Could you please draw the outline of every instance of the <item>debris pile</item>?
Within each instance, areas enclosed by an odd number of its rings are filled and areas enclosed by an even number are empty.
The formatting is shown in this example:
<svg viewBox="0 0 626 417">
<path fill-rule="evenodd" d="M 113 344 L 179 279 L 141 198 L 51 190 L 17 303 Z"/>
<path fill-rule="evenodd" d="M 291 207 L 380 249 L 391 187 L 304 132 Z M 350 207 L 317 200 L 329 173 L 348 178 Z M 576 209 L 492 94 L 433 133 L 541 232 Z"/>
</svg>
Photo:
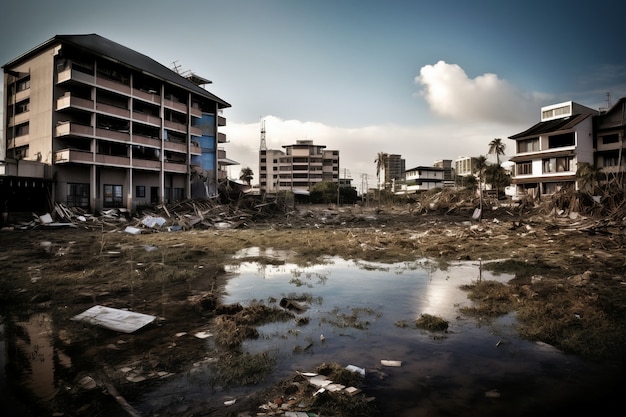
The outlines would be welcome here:
<svg viewBox="0 0 626 417">
<path fill-rule="evenodd" d="M 20 229 L 32 229 L 42 227 L 67 227 L 93 229 L 122 230 L 132 234 L 138 234 L 144 232 L 189 230 L 195 228 L 202 228 L 207 229 L 214 228 L 221 229 L 244 228 L 251 222 L 262 222 L 284 213 L 285 208 L 274 202 L 261 202 L 252 198 L 244 198 L 229 204 L 223 204 L 215 200 L 187 200 L 167 205 L 158 205 L 142 208 L 132 215 L 126 208 L 116 208 L 103 210 L 98 213 L 89 213 L 80 207 L 68 207 L 61 203 L 56 203 L 53 212 L 40 215 L 33 213 L 33 219 L 15 225 Z"/>
</svg>

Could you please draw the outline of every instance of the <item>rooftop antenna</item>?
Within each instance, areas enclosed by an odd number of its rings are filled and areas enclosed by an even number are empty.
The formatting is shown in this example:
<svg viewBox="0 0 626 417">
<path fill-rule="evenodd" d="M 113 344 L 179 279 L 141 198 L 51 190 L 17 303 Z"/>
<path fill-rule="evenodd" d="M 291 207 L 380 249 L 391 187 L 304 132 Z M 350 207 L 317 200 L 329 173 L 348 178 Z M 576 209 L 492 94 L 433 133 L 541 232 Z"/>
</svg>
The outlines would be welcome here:
<svg viewBox="0 0 626 417">
<path fill-rule="evenodd" d="M 180 74 L 179 70 L 182 66 L 176 63 L 178 63 L 178 60 L 172 62 L 172 68 L 176 73 Z"/>
<path fill-rule="evenodd" d="M 263 150 L 267 150 L 266 145 L 266 137 L 265 120 L 262 120 L 261 128 L 260 145 L 260 150 L 265 151 Z"/>
<path fill-rule="evenodd" d="M 611 103 L 611 96 L 610 92 L 608 92 L 606 93 L 607 99 L 607 109 L 610 109 L 612 104 Z"/>
</svg>

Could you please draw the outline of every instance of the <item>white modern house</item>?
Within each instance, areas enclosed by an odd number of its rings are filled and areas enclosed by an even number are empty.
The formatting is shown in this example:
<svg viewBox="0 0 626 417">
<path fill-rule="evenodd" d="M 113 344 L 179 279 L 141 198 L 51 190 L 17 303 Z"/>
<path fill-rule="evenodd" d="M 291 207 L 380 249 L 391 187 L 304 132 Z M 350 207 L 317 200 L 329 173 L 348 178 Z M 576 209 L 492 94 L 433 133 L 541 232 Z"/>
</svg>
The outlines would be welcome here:
<svg viewBox="0 0 626 417">
<path fill-rule="evenodd" d="M 569 101 L 541 108 L 541 121 L 528 129 L 508 138 L 515 141 L 515 154 L 510 160 L 515 163 L 512 182 L 516 189 L 516 195 L 529 195 L 535 197 L 552 194 L 566 187 L 576 189 L 576 173 L 578 165 L 584 162 L 594 164 L 593 118 L 600 112 L 574 102 Z"/>
</svg>

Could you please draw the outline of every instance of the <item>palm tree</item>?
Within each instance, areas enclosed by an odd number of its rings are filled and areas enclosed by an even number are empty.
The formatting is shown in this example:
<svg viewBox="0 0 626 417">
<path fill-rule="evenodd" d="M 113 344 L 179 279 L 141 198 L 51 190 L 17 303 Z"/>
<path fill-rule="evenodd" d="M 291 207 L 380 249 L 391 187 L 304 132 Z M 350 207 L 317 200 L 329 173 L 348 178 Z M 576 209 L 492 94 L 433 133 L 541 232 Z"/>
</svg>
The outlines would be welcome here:
<svg viewBox="0 0 626 417">
<path fill-rule="evenodd" d="M 593 193 L 596 185 L 598 185 L 600 181 L 604 179 L 605 175 L 601 168 L 598 168 L 587 162 L 583 162 L 578 164 L 576 175 L 578 183 L 580 189 L 585 189 L 591 186 L 591 192 Z"/>
<path fill-rule="evenodd" d="M 502 141 L 500 138 L 494 138 L 489 144 L 489 149 L 488 154 L 495 155 L 496 157 L 498 167 L 500 164 L 500 157 L 501 155 L 505 155 L 505 150 L 506 146 Z"/>
<path fill-rule="evenodd" d="M 378 180 L 379 190 L 380 188 L 380 174 L 385 168 L 386 161 L 387 157 L 387 154 L 383 152 L 378 152 L 377 156 L 374 162 L 375 164 L 376 162 L 376 175 Z M 383 181 L 384 183 L 384 178 Z"/>
<path fill-rule="evenodd" d="M 246 167 L 241 170 L 239 179 L 250 185 L 253 178 L 253 172 L 251 168 L 250 167 Z"/>
</svg>

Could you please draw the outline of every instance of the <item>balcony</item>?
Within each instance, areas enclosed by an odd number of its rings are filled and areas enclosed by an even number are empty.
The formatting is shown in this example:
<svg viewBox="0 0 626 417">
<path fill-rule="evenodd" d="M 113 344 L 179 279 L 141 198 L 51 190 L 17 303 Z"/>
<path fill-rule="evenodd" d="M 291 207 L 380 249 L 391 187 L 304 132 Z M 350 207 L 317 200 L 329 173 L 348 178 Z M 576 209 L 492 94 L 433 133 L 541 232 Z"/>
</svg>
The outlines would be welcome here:
<svg viewBox="0 0 626 417">
<path fill-rule="evenodd" d="M 132 163 L 134 168 L 144 169 L 155 170 L 160 170 L 161 162 L 157 160 L 149 160 L 143 159 L 133 158 Z"/>
<path fill-rule="evenodd" d="M 173 151 L 187 154 L 187 146 L 185 143 L 181 143 L 168 141 L 164 141 L 164 149 L 169 151 Z"/>
<path fill-rule="evenodd" d="M 66 93 L 64 96 L 57 99 L 56 108 L 57 111 L 70 108 L 74 109 L 78 109 L 88 111 L 93 111 L 94 106 L 94 102 L 91 100 L 81 98 L 73 96 L 69 93 Z"/>
<path fill-rule="evenodd" d="M 95 154 L 95 162 L 99 164 L 111 166 L 115 166 L 128 167 L 130 166 L 130 158 L 128 157 L 111 155 L 99 154 Z"/>
<path fill-rule="evenodd" d="M 63 150 L 56 151 L 54 155 L 54 164 L 77 163 L 85 163 L 89 164 L 93 162 L 93 153 L 86 151 L 71 149 L 61 149 Z"/>
<path fill-rule="evenodd" d="M 136 135 L 132 135 L 132 142 L 135 144 L 147 145 L 148 146 L 159 148 L 161 147 L 161 140 L 159 139 L 149 137 L 135 134 Z"/>
<path fill-rule="evenodd" d="M 187 128 L 185 124 L 178 123 L 166 120 L 165 119 L 164 124 L 165 128 L 177 131 L 183 133 L 187 133 Z"/>
<path fill-rule="evenodd" d="M 83 125 L 75 123 L 67 122 L 62 122 L 56 126 L 56 137 L 76 136 L 79 137 L 87 137 L 92 138 L 94 133 L 92 126 Z"/>
<path fill-rule="evenodd" d="M 160 104 L 161 102 L 161 98 L 157 91 L 145 91 L 133 88 L 132 93 L 133 97 L 138 98 L 144 101 L 156 104 Z"/>
<path fill-rule="evenodd" d="M 202 113 L 200 109 L 192 106 L 190 110 L 190 113 L 193 117 L 200 118 L 202 117 Z"/>
<path fill-rule="evenodd" d="M 103 88 L 123 94 L 130 95 L 131 91 L 130 86 L 117 81 L 102 77 L 98 77 L 96 80 L 96 86 Z"/>
<path fill-rule="evenodd" d="M 187 114 L 187 105 L 184 103 L 168 99 L 164 99 L 163 101 L 163 105 L 168 108 L 179 111 L 179 112 Z"/>
<path fill-rule="evenodd" d="M 164 162 L 164 171 L 179 173 L 187 173 L 187 164 L 181 163 Z"/>
<path fill-rule="evenodd" d="M 130 141 L 130 135 L 128 132 L 124 132 L 103 128 L 96 128 L 96 136 L 103 139 L 112 140 L 122 141 L 126 142 Z"/>
<path fill-rule="evenodd" d="M 130 110 L 123 108 L 101 103 L 96 103 L 96 110 L 101 113 L 117 117 L 120 117 L 128 119 L 130 118 Z"/>
<path fill-rule="evenodd" d="M 226 134 L 220 132 L 219 131 L 217 135 L 218 143 L 228 143 L 227 139 Z"/>
<path fill-rule="evenodd" d="M 193 155 L 201 155 L 202 152 L 201 149 L 200 145 L 196 142 L 194 142 L 192 141 L 190 145 L 190 153 Z"/>
<path fill-rule="evenodd" d="M 226 118 L 218 115 L 217 118 L 217 125 L 220 126 L 226 126 Z"/>
<path fill-rule="evenodd" d="M 60 84 L 69 81 L 76 81 L 82 83 L 91 85 L 95 84 L 95 78 L 94 76 L 80 71 L 74 70 L 70 68 L 66 68 L 66 69 L 62 71 L 57 74 L 57 83 Z"/>
<path fill-rule="evenodd" d="M 160 127 L 161 121 L 161 120 L 158 116 L 154 116 L 149 114 L 137 112 L 133 112 L 132 115 L 133 120 L 147 124 L 155 126 Z"/>
<path fill-rule="evenodd" d="M 29 121 L 29 112 L 24 112 L 20 114 L 18 114 L 14 117 L 12 116 L 8 118 L 8 127 L 16 126 L 26 122 Z"/>
<path fill-rule="evenodd" d="M 190 134 L 193 136 L 202 136 L 202 129 L 197 127 L 192 127 L 194 126 L 190 127 Z"/>
</svg>

